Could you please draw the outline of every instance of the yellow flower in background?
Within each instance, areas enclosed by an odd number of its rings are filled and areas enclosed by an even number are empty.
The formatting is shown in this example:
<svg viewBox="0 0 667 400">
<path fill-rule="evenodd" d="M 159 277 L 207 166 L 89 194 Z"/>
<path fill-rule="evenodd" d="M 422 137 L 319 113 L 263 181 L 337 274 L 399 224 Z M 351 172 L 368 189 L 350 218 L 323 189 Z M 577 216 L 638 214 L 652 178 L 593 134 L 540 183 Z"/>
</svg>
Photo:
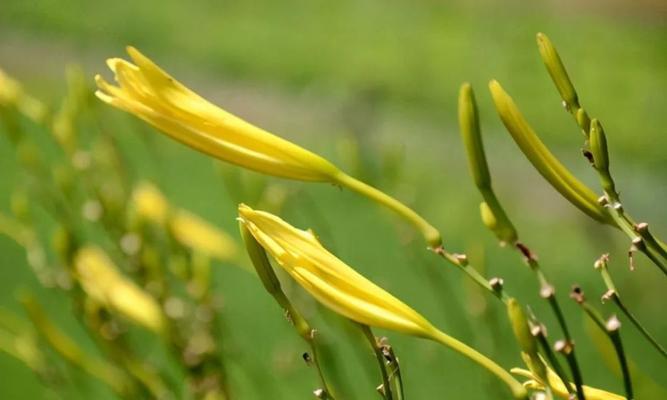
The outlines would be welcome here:
<svg viewBox="0 0 667 400">
<path fill-rule="evenodd" d="M 136 186 L 132 194 L 133 205 L 138 216 L 157 224 L 167 226 L 173 237 L 184 246 L 214 258 L 224 261 L 234 260 L 237 253 L 237 245 L 231 237 L 200 217 L 188 211 L 172 207 L 158 188 L 146 181 Z"/>
<path fill-rule="evenodd" d="M 36 122 L 42 122 L 48 113 L 48 109 L 43 103 L 27 94 L 23 89 L 21 84 L 12 78 L 0 68 L 0 107 L 14 107 L 23 114 Z"/>
<path fill-rule="evenodd" d="M 318 301 L 338 314 L 364 325 L 392 330 L 436 341 L 462 354 L 485 368 L 505 382 L 516 399 L 527 399 L 526 389 L 504 369 L 474 349 L 440 331 L 416 311 L 357 272 L 324 248 L 313 233 L 295 228 L 276 216 L 266 212 L 254 210 L 242 203 L 239 207 L 239 220 L 253 237 L 297 283 Z"/>
<path fill-rule="evenodd" d="M 84 247 L 78 251 L 75 257 L 74 264 L 77 278 L 86 294 L 95 301 L 122 315 L 128 319 L 157 333 L 162 333 L 165 327 L 163 314 L 160 306 L 154 298 L 121 273 L 103 251 L 96 247 Z"/>
<path fill-rule="evenodd" d="M 118 58 L 107 59 L 107 64 L 114 73 L 119 86 L 113 86 L 98 75 L 96 81 L 99 89 L 95 94 L 102 100 L 141 118 L 173 138 L 204 153 L 228 162 L 269 175 L 305 181 L 330 181 L 339 171 L 334 165 L 321 157 L 292 143 L 259 128 L 219 108 L 201 97 L 177 81 L 132 46 L 126 49 L 134 64 Z"/>
<path fill-rule="evenodd" d="M 584 395 L 587 400 L 625 400 L 625 397 L 599 389 L 584 385 L 583 388 Z M 549 368 L 547 368 L 547 377 L 550 386 L 556 395 L 564 399 L 570 399 L 571 397 L 563 383 L 556 373 Z M 530 371 L 519 368 L 513 368 L 510 372 L 530 379 L 524 383 L 525 386 L 532 389 L 543 390 L 545 389 L 544 383 Z"/>
</svg>

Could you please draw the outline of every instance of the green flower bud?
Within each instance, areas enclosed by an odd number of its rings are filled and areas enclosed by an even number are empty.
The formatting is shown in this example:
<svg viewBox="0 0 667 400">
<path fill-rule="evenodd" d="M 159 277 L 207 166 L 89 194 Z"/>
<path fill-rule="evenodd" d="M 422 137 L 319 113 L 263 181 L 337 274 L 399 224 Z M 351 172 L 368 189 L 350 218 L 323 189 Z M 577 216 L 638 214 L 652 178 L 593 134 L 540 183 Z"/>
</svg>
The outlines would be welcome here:
<svg viewBox="0 0 667 400">
<path fill-rule="evenodd" d="M 577 93 L 572 83 L 557 51 L 547 36 L 542 33 L 537 33 L 537 42 L 540 54 L 545 65 L 567 109 L 571 111 L 575 111 L 580 108 Z"/>
<path fill-rule="evenodd" d="M 590 149 L 593 155 L 593 164 L 596 170 L 603 172 L 609 170 L 609 161 L 606 137 L 602 126 L 597 119 L 593 119 L 591 123 L 590 137 L 589 140 Z"/>
<path fill-rule="evenodd" d="M 575 206 L 595 220 L 604 223 L 615 225 L 608 213 L 597 201 L 598 196 L 587 186 L 575 177 L 548 149 L 530 126 L 512 99 L 503 89 L 496 80 L 490 82 L 489 87 L 498 113 L 505 126 L 520 149 L 538 171 L 558 192 Z"/>
<path fill-rule="evenodd" d="M 489 172 L 479 127 L 479 120 L 477 106 L 472 88 L 469 83 L 464 83 L 460 89 L 459 95 L 458 112 L 460 131 L 465 147 L 468 158 L 469 168 L 476 186 L 481 189 L 490 189 L 491 185 L 491 178 Z"/>
</svg>

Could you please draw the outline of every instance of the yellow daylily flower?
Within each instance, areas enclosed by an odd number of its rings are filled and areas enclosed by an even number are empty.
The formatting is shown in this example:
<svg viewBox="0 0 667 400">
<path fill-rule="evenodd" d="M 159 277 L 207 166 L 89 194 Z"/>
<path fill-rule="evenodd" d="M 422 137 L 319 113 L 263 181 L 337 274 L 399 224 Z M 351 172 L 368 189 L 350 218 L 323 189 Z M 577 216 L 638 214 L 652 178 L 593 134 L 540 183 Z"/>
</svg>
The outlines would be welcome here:
<svg viewBox="0 0 667 400">
<path fill-rule="evenodd" d="M 77 252 L 74 262 L 77 277 L 83 289 L 90 298 L 129 319 L 157 333 L 162 333 L 165 327 L 164 317 L 160 306 L 154 298 L 121 273 L 109 258 L 99 247 L 84 247 Z"/>
<path fill-rule="evenodd" d="M 278 217 L 266 212 L 254 210 L 242 203 L 239 207 L 239 220 L 256 240 L 296 282 L 318 301 L 340 315 L 364 325 L 392 330 L 436 341 L 464 355 L 481 365 L 506 383 L 516 398 L 526 398 L 526 390 L 505 370 L 472 348 L 440 331 L 419 313 L 354 270 L 324 248 L 312 231 L 297 229 Z"/>
<path fill-rule="evenodd" d="M 107 64 L 114 73 L 119 86 L 110 85 L 99 75 L 95 78 L 99 89 L 95 94 L 107 103 L 136 115 L 173 138 L 204 153 L 231 163 L 269 175 L 305 181 L 328 181 L 339 172 L 335 166 L 323 158 L 292 143 L 259 128 L 213 105 L 177 81 L 133 47 L 128 47 L 127 51 L 134 64 L 118 58 L 107 59 Z"/>
<path fill-rule="evenodd" d="M 617 394 L 609 392 L 599 389 L 584 385 L 583 387 L 584 397 L 588 400 L 625 400 L 626 398 Z M 565 386 L 556 373 L 549 368 L 547 368 L 547 377 L 550 386 L 556 395 L 564 399 L 569 399 L 571 398 Z M 529 370 L 518 368 L 513 368 L 510 372 L 530 379 L 524 383 L 525 386 L 532 389 L 543 390 L 545 389 L 544 383 Z"/>
<path fill-rule="evenodd" d="M 139 216 L 159 225 L 166 225 L 175 239 L 184 246 L 220 260 L 226 261 L 233 260 L 237 253 L 237 246 L 233 239 L 228 235 L 200 217 L 186 210 L 176 208 L 171 206 L 168 201 L 158 188 L 151 184 L 143 182 L 136 187 L 132 194 L 132 201 L 136 212 Z"/>
<path fill-rule="evenodd" d="M 133 47 L 128 47 L 127 51 L 134 64 L 118 58 L 107 59 L 107 64 L 114 73 L 118 86 L 111 85 L 98 74 L 95 78 L 99 90 L 95 93 L 102 101 L 135 115 L 162 131 L 172 138 L 208 155 L 264 174 L 296 180 L 316 182 L 327 182 L 346 187 L 363 195 L 393 210 L 419 229 L 431 248 L 438 249 L 441 245 L 441 234 L 418 214 L 392 197 L 344 173 L 329 161 L 301 147 L 253 125 L 207 101 L 177 81 Z"/>
</svg>

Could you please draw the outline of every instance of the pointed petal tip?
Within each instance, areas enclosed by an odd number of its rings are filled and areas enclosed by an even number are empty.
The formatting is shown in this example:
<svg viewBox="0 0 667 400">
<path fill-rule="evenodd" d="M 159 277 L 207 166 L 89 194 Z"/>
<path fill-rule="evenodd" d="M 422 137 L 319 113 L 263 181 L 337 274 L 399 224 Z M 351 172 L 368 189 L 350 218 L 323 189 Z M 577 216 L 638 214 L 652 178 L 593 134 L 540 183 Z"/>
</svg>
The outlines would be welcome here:
<svg viewBox="0 0 667 400">
<path fill-rule="evenodd" d="M 95 96 L 104 102 L 107 103 L 111 104 L 111 103 L 113 99 L 112 97 L 105 93 L 100 90 L 96 90 L 95 92 Z"/>
</svg>

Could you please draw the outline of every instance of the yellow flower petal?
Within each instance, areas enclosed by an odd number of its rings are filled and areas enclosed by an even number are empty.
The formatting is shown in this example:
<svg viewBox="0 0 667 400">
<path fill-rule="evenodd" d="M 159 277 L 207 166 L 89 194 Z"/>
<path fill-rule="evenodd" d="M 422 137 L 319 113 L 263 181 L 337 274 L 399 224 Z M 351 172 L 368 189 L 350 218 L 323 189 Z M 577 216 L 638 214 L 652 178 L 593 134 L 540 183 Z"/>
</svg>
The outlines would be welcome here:
<svg viewBox="0 0 667 400">
<path fill-rule="evenodd" d="M 254 210 L 242 204 L 239 208 L 240 218 L 253 236 L 292 277 L 307 291 L 325 306 L 346 317 L 363 324 L 397 331 L 424 337 L 433 337 L 436 330 L 425 318 L 408 306 L 355 271 L 325 249 L 311 232 L 297 229 L 272 214 Z"/>
<path fill-rule="evenodd" d="M 335 312 L 364 325 L 392 330 L 436 341 L 464 355 L 485 368 L 505 382 L 515 399 L 527 399 L 527 391 L 507 371 L 474 349 L 440 331 L 416 311 L 352 269 L 324 248 L 312 232 L 297 229 L 276 216 L 262 211 L 256 211 L 242 204 L 239 208 L 239 220 L 245 227 L 244 232 L 248 232 L 291 276 L 294 280 L 318 301 Z M 272 285 L 264 281 L 265 286 Z M 260 273 L 265 266 L 261 266 Z"/>
<path fill-rule="evenodd" d="M 583 388 L 584 395 L 587 400 L 625 400 L 625 397 L 599 389 L 584 385 Z M 570 396 L 564 384 L 555 372 L 549 368 L 547 368 L 547 378 L 551 387 L 556 395 L 564 399 L 569 399 Z M 514 374 L 525 377 L 530 379 L 523 384 L 531 389 L 544 390 L 544 383 L 530 371 L 519 368 L 514 368 L 510 371 Z"/>
<path fill-rule="evenodd" d="M 97 75 L 96 80 L 99 89 L 97 95 L 101 100 L 141 118 L 173 138 L 204 153 L 231 163 L 263 173 L 286 178 L 308 181 L 332 181 L 339 171 L 334 165 L 321 157 L 292 143 L 250 124 L 210 103 L 177 81 L 133 47 L 128 47 L 128 52 L 134 64 L 118 58 L 108 59 L 107 64 L 114 73 L 119 86 L 113 86 Z"/>
</svg>

